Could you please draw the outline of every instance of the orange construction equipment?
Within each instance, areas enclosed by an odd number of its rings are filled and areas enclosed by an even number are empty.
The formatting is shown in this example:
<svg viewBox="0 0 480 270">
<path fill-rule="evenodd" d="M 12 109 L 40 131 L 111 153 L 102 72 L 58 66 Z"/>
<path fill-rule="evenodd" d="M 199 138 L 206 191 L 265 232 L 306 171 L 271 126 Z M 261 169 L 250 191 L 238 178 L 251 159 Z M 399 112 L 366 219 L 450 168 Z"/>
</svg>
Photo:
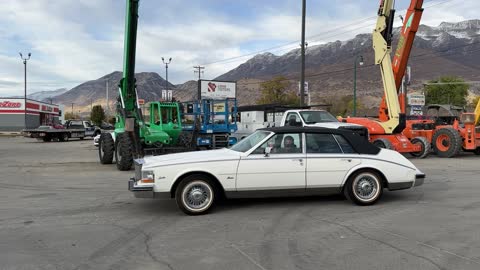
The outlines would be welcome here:
<svg viewBox="0 0 480 270">
<path fill-rule="evenodd" d="M 480 154 L 480 130 L 476 127 L 480 118 L 480 101 L 479 101 L 474 113 L 468 113 L 456 114 L 456 116 L 446 123 L 439 123 L 438 121 L 430 119 L 407 119 L 402 134 L 409 139 L 412 143 L 420 145 L 425 147 L 424 151 L 411 153 L 412 155 L 421 157 L 423 152 L 428 151 L 431 147 L 437 155 L 441 157 L 455 157 L 462 149 L 465 151 L 471 151 L 476 154 Z M 423 0 L 412 0 L 406 14 L 403 26 L 402 26 L 397 48 L 393 60 L 392 65 L 400 108 L 402 114 L 406 114 L 406 93 L 401 91 L 401 86 L 416 33 L 418 29 L 423 11 Z M 379 110 L 379 121 L 388 121 L 389 119 L 387 102 L 384 95 Z M 430 108 L 435 108 L 446 107 L 440 105 L 431 105 Z M 419 140 L 425 140 L 427 141 L 419 144 Z"/>
<path fill-rule="evenodd" d="M 422 158 L 427 156 L 430 151 L 430 144 L 425 137 L 416 137 L 411 140 L 401 133 L 406 128 L 406 119 L 405 114 L 401 109 L 398 96 L 395 77 L 390 56 L 394 15 L 393 0 L 381 0 L 379 10 L 377 24 L 373 34 L 373 46 L 375 53 L 375 64 L 380 66 L 384 91 L 384 117 L 378 121 L 365 118 L 359 118 L 355 117 L 341 119 L 345 122 L 359 124 L 368 128 L 371 142 L 380 147 L 392 149 L 404 153 L 409 153 L 416 157 Z M 406 64 L 411 48 L 408 44 L 410 39 L 412 44 L 414 35 L 409 35 L 405 29 L 410 29 L 414 22 L 411 14 L 404 23 L 404 32 L 402 35 L 404 42 L 405 48 L 399 51 L 397 57 L 398 72 L 402 71 L 404 74 Z M 413 14 L 422 14 L 414 10 Z M 412 0 L 412 4 L 419 1 Z M 420 8 L 423 1 L 420 1 Z M 415 31 L 419 27 L 414 27 Z"/>
<path fill-rule="evenodd" d="M 402 81 L 404 76 L 416 33 L 418 29 L 423 12 L 423 0 L 412 0 L 406 14 L 400 33 L 399 39 L 392 63 L 392 66 L 395 79 L 395 85 L 398 92 L 398 96 L 401 110 L 402 113 L 406 113 L 406 93 L 400 92 Z M 384 96 L 382 99 L 379 109 L 379 121 L 387 121 L 388 119 L 387 107 Z"/>
</svg>

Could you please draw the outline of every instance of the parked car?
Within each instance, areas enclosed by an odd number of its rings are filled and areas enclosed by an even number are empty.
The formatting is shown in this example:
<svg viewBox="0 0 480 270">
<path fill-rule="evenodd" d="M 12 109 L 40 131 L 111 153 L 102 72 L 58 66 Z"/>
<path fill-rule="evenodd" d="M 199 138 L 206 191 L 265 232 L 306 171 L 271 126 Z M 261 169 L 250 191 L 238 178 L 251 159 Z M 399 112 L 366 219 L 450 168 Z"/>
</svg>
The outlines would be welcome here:
<svg viewBox="0 0 480 270">
<path fill-rule="evenodd" d="M 341 193 L 358 205 L 372 205 L 380 199 L 383 189 L 394 190 L 408 189 L 423 184 L 425 175 L 400 153 L 391 150 L 378 148 L 353 131 L 348 130 L 313 127 L 280 127 L 260 129 L 230 148 L 215 150 L 146 157 L 135 161 L 135 177 L 129 180 L 129 189 L 136 197 L 147 198 L 174 198 L 182 211 L 190 215 L 204 214 L 211 209 L 218 197 L 224 196 L 228 198 L 247 197 L 295 196 Z"/>
</svg>

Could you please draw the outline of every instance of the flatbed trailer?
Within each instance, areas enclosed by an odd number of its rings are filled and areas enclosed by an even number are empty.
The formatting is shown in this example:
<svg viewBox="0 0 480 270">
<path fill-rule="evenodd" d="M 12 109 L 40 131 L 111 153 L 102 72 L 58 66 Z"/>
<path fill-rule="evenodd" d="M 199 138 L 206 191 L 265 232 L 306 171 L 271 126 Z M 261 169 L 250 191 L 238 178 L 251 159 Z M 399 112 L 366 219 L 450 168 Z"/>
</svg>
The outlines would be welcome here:
<svg viewBox="0 0 480 270">
<path fill-rule="evenodd" d="M 66 128 L 60 129 L 48 126 L 42 126 L 36 129 L 26 129 L 22 130 L 22 136 L 30 138 L 35 138 L 39 140 L 43 140 L 44 142 L 57 141 L 66 141 L 72 138 L 77 138 L 83 140 L 85 136 L 85 129 L 64 129 Z"/>
</svg>

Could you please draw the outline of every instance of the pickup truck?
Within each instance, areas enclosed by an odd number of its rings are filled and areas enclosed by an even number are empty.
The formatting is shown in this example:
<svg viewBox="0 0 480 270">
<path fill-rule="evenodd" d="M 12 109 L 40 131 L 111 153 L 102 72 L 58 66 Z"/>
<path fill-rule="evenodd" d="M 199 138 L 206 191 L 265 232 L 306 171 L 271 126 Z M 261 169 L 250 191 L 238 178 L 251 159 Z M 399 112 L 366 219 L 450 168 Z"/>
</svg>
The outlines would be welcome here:
<svg viewBox="0 0 480 270">
<path fill-rule="evenodd" d="M 89 121 L 79 120 L 69 120 L 65 123 L 67 124 L 72 121 L 79 122 L 81 122 L 81 126 L 82 124 L 85 130 L 85 136 L 92 137 L 94 137 L 100 134 L 101 134 L 101 129 L 98 127 L 94 125 Z"/>
<path fill-rule="evenodd" d="M 304 127 L 322 127 L 327 128 L 352 130 L 359 135 L 368 139 L 368 130 L 364 127 L 360 125 L 341 122 L 326 110 L 298 109 L 292 109 L 281 112 L 251 111 L 245 111 L 240 113 L 240 120 L 238 123 L 238 131 L 231 135 L 239 141 L 260 128 L 277 127 L 289 126 Z"/>
</svg>

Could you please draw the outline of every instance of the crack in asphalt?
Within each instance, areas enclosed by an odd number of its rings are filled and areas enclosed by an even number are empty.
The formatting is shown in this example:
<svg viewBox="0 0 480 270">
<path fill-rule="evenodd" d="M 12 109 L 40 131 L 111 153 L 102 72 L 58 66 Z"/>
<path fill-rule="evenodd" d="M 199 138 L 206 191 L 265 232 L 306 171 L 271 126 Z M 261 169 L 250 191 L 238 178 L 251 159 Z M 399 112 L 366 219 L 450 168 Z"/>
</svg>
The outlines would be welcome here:
<svg viewBox="0 0 480 270">
<path fill-rule="evenodd" d="M 258 267 L 258 268 L 264 270 L 268 270 L 261 265 L 261 264 L 256 261 L 250 256 L 244 252 L 234 244 L 232 243 L 230 246 L 237 251 L 243 256 L 249 260 L 252 263 Z"/>
<path fill-rule="evenodd" d="M 151 236 L 145 232 L 141 230 L 145 238 L 144 241 L 146 252 L 150 258 L 159 264 L 161 264 L 167 266 L 170 270 L 174 270 L 173 266 L 169 263 L 167 261 L 158 259 L 151 251 L 149 243 L 151 239 Z"/>
<path fill-rule="evenodd" d="M 370 225 L 383 232 L 406 240 L 413 241 L 418 245 L 421 245 L 437 251 L 443 253 L 445 253 L 470 262 L 480 265 L 480 262 L 474 259 L 463 256 L 447 250 L 437 247 L 431 245 L 424 242 L 419 241 L 411 239 L 403 235 L 388 231 L 380 228 L 376 225 L 372 223 L 368 222 L 366 222 Z"/>
<path fill-rule="evenodd" d="M 365 239 L 379 243 L 389 247 L 393 249 L 410 255 L 417 258 L 422 259 L 428 262 L 433 265 L 438 269 L 443 270 L 447 270 L 432 260 L 428 258 L 411 252 L 398 247 L 391 244 L 385 241 L 380 240 L 372 237 L 370 237 L 354 229 L 350 226 L 333 221 L 324 219 L 319 219 L 315 217 L 311 216 L 313 218 L 314 218 L 319 221 L 339 226 L 348 230 L 356 234 Z"/>
</svg>

